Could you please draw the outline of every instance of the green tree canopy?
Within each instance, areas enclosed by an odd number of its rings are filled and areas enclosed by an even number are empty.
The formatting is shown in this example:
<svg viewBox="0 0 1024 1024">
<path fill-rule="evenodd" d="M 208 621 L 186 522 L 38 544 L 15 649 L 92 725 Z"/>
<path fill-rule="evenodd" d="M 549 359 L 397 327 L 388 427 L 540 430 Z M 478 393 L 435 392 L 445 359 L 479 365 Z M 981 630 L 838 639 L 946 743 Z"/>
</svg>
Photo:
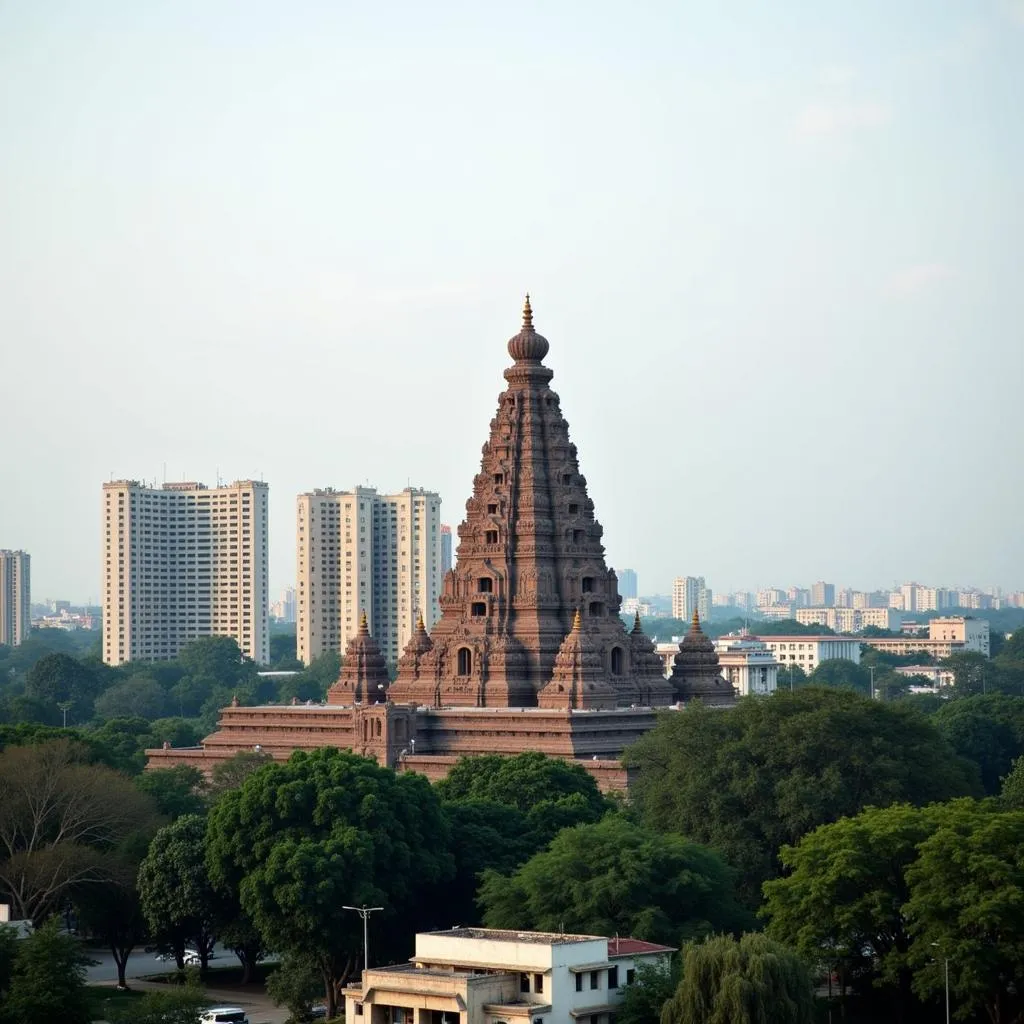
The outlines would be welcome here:
<svg viewBox="0 0 1024 1024">
<path fill-rule="evenodd" d="M 272 761 L 271 755 L 260 751 L 250 750 L 243 750 L 226 760 L 216 764 L 212 770 L 209 791 L 210 801 L 215 801 L 226 792 L 237 788 L 252 774 L 264 765 Z"/>
<path fill-rule="evenodd" d="M 658 831 L 674 831 L 720 850 L 741 873 L 741 891 L 752 907 L 759 902 L 762 882 L 778 873 L 778 851 L 817 826 L 857 812 L 866 806 L 909 801 L 918 805 L 972 793 L 970 772 L 926 719 L 899 704 L 867 700 L 848 690 L 807 687 L 793 692 L 781 691 L 769 698 L 745 698 L 730 710 L 696 708 L 661 714 L 657 727 L 626 751 L 625 760 L 637 773 L 632 798 L 643 823 Z"/>
<path fill-rule="evenodd" d="M 435 785 L 442 800 L 483 800 L 514 807 L 524 814 L 536 845 L 543 845 L 563 828 L 577 824 L 597 821 L 611 806 L 600 792 L 594 779 L 581 765 L 535 752 L 527 752 L 511 757 L 488 755 L 460 759 L 445 779 Z"/>
<path fill-rule="evenodd" d="M 632 823 L 622 816 L 612 815 L 595 824 L 577 826 L 558 833 L 547 850 L 537 854 L 509 877 L 486 871 L 479 895 L 486 923 L 489 927 L 609 935 L 624 935 L 675 945 L 684 939 L 721 931 L 738 930 L 751 921 L 736 902 L 733 887 L 733 873 L 717 853 L 679 836 L 657 834 Z"/>
<path fill-rule="evenodd" d="M 842 687 L 854 690 L 865 696 L 870 695 L 870 673 L 866 667 L 855 663 L 847 659 L 836 658 L 821 661 L 809 677 L 809 684 L 815 686 Z"/>
<path fill-rule="evenodd" d="M 206 821 L 201 815 L 185 815 L 159 830 L 139 868 L 138 888 L 142 910 L 153 936 L 161 946 L 175 956 L 179 969 L 183 969 L 184 949 L 191 944 L 201 958 L 201 971 L 205 973 L 219 927 L 225 919 L 225 896 L 210 879 L 205 859 Z"/>
<path fill-rule="evenodd" d="M 52 918 L 31 935 L 18 943 L 8 992 L 0 1007 L 0 1018 L 13 1024 L 31 1024 L 54 1021 L 64 1024 L 89 1024 L 91 1017 L 85 981 L 86 970 L 91 961 L 81 950 L 76 939 L 60 932 L 56 918 Z"/>
<path fill-rule="evenodd" d="M 1024 753 L 1024 698 L 997 693 L 984 694 L 948 701 L 931 719 L 940 733 L 959 755 L 975 763 L 978 767 L 984 792 L 992 796 L 999 793 L 1002 778 L 1010 771 L 1013 761 Z"/>
<path fill-rule="evenodd" d="M 939 827 L 920 845 L 918 858 L 907 872 L 911 897 L 904 908 L 913 938 L 910 960 L 918 968 L 913 985 L 921 997 L 938 997 L 944 988 L 944 962 L 948 960 L 949 979 L 958 1018 L 984 1011 L 992 1022 L 1020 1021 L 1024 1016 L 1024 811 L 997 812 L 967 800 L 949 804 Z"/>
<path fill-rule="evenodd" d="M 204 814 L 206 809 L 205 797 L 206 781 L 201 771 L 193 765 L 176 765 L 169 768 L 153 769 L 135 777 L 136 786 L 151 797 L 160 813 L 172 819 L 187 815 Z"/>
<path fill-rule="evenodd" d="M 812 1024 L 814 1017 L 813 990 L 807 968 L 793 951 L 762 934 L 745 934 L 738 940 L 725 936 L 715 936 L 698 943 L 689 943 L 682 952 L 683 972 L 678 988 L 662 1011 L 661 1024 Z"/>
<path fill-rule="evenodd" d="M 88 721 L 92 716 L 92 708 L 97 689 L 97 681 L 94 673 L 79 661 L 66 654 L 48 654 L 35 663 L 26 676 L 25 695 L 38 700 L 54 710 L 51 718 L 46 719 L 53 724 L 60 724 L 63 718 L 57 705 L 68 702 L 68 723 Z"/>
<path fill-rule="evenodd" d="M 279 951 L 314 957 L 324 981 L 329 1013 L 333 1014 L 339 993 L 362 950 L 362 926 L 356 915 L 343 909 L 345 905 L 379 905 L 386 909 L 374 923 L 376 935 L 386 938 L 389 921 L 399 922 L 403 940 L 423 922 L 424 907 L 437 908 L 429 896 L 452 877 L 453 865 L 439 799 L 425 778 L 411 773 L 398 775 L 371 760 L 329 747 L 309 752 L 297 751 L 287 762 L 267 764 L 248 777 L 239 788 L 225 793 L 210 812 L 207 858 L 216 881 L 239 890 L 242 906 Z"/>
<path fill-rule="evenodd" d="M 41 922 L 81 886 L 111 880 L 109 854 L 132 835 L 152 829 L 156 811 L 150 799 L 136 789 L 131 780 L 101 765 L 88 763 L 89 750 L 64 738 L 36 745 L 6 748 L 0 755 L 0 889 L 13 907 L 13 917 Z"/>
<path fill-rule="evenodd" d="M 97 717 L 104 719 L 123 717 L 137 717 L 148 720 L 154 720 L 166 715 L 171 708 L 167 693 L 151 675 L 141 674 L 132 676 L 114 684 L 104 691 L 95 701 L 94 710 Z"/>
<path fill-rule="evenodd" d="M 1011 771 L 1002 781 L 1001 798 L 1004 808 L 1024 811 L 1024 755 L 1014 761 Z"/>
</svg>

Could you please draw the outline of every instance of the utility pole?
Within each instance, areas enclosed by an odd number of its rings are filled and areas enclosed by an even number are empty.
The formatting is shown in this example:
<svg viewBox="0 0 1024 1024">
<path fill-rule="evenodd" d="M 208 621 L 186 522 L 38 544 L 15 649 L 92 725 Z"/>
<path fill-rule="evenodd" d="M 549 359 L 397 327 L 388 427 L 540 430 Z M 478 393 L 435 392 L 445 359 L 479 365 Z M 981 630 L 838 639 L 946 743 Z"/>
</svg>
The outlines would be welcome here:
<svg viewBox="0 0 1024 1024">
<path fill-rule="evenodd" d="M 71 701 L 57 702 L 57 707 L 62 713 L 63 719 L 62 728 L 67 728 L 67 714 L 74 703 Z"/>
<path fill-rule="evenodd" d="M 369 907 L 365 906 L 359 907 L 345 905 L 342 909 L 353 911 L 359 914 L 363 920 L 364 940 L 364 971 L 369 969 L 368 944 L 368 923 L 370 916 L 373 912 L 381 911 L 385 908 L 379 907 Z"/>
<path fill-rule="evenodd" d="M 870 696 L 873 701 L 875 694 L 874 683 L 874 679 L 875 665 L 869 666 L 870 678 Z"/>
</svg>

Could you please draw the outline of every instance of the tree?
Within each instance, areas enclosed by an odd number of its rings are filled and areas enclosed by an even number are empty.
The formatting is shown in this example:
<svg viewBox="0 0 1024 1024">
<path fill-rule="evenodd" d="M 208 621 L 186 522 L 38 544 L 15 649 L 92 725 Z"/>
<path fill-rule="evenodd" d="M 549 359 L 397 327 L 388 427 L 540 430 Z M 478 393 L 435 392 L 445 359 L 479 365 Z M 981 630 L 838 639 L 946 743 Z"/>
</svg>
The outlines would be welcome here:
<svg viewBox="0 0 1024 1024">
<path fill-rule="evenodd" d="M 323 983 L 316 963 L 312 958 L 293 955 L 288 955 L 266 979 L 266 991 L 276 1005 L 287 1007 L 293 1024 L 307 1024 L 313 1020 L 312 1005 L 323 990 Z"/>
<path fill-rule="evenodd" d="M 960 1018 L 984 1010 L 992 1024 L 1022 1020 L 1024 1009 L 1024 811 L 996 812 L 970 801 L 958 801 L 946 808 L 941 825 L 920 845 L 918 858 L 907 873 L 911 893 L 905 909 L 914 941 L 909 955 L 917 970 L 913 986 L 921 997 L 940 997 L 945 984 L 944 969 L 948 961 L 949 983 Z"/>
<path fill-rule="evenodd" d="M 744 934 L 739 940 L 724 936 L 715 936 L 698 943 L 689 943 L 682 951 L 683 973 L 678 988 L 661 1013 L 661 1024 L 811 1024 L 814 1019 L 814 1002 L 811 981 L 805 965 L 793 951 L 761 934 Z"/>
<path fill-rule="evenodd" d="M 185 815 L 160 830 L 155 836 L 139 869 L 138 886 L 143 913 L 155 939 L 175 956 L 179 970 L 184 969 L 184 949 L 191 942 L 199 955 L 201 974 L 205 976 L 209 958 L 216 940 L 216 932 L 224 917 L 224 896 L 210 880 L 205 861 L 206 820 L 198 815 Z"/>
<path fill-rule="evenodd" d="M 954 671 L 954 696 L 965 697 L 984 694 L 989 688 L 996 689 L 994 685 L 996 672 L 989 659 L 979 652 L 968 651 L 952 655 L 941 662 L 942 666 Z"/>
<path fill-rule="evenodd" d="M 670 962 L 636 963 L 634 982 L 626 987 L 622 1004 L 615 1013 L 616 1024 L 660 1024 L 662 1010 L 677 988 L 679 981 L 679 973 L 674 960 Z"/>
<path fill-rule="evenodd" d="M 1002 780 L 1001 799 L 1005 808 L 1015 810 L 1024 810 L 1024 756 L 1016 759 L 1009 774 Z"/>
<path fill-rule="evenodd" d="M 215 802 L 223 793 L 237 788 L 252 774 L 264 765 L 273 761 L 272 756 L 262 751 L 240 751 L 230 758 L 215 765 L 212 770 L 209 791 L 211 802 Z"/>
<path fill-rule="evenodd" d="M 94 705 L 95 716 L 102 719 L 116 718 L 128 716 L 154 720 L 166 714 L 168 709 L 168 695 L 155 679 L 148 675 L 135 675 L 113 685 L 97 698 Z"/>
<path fill-rule="evenodd" d="M 436 787 L 443 800 L 485 800 L 516 808 L 524 814 L 537 845 L 543 845 L 562 829 L 572 825 L 597 821 L 611 806 L 600 792 L 594 779 L 581 765 L 535 752 L 526 752 L 512 757 L 489 755 L 462 758 Z"/>
<path fill-rule="evenodd" d="M 287 762 L 264 765 L 239 787 L 224 794 L 210 812 L 206 855 L 215 882 L 240 893 L 241 905 L 257 927 L 282 952 L 314 957 L 323 980 L 329 1017 L 336 1011 L 338 997 L 362 950 L 362 922 L 343 905 L 378 905 L 386 908 L 376 923 L 379 936 L 390 920 L 401 923 L 402 940 L 423 921 L 423 905 L 432 906 L 429 894 L 452 877 L 453 865 L 439 799 L 424 777 L 411 773 L 398 775 L 368 759 L 330 747 L 309 752 L 297 751 Z"/>
<path fill-rule="evenodd" d="M 1024 698 L 996 693 L 989 693 L 950 701 L 931 718 L 940 733 L 958 754 L 975 763 L 978 767 L 984 792 L 989 795 L 999 794 L 1001 780 L 1010 770 L 1014 759 L 1024 754 Z"/>
<path fill-rule="evenodd" d="M 865 696 L 869 696 L 871 688 L 870 675 L 866 668 L 847 659 L 836 658 L 821 661 L 809 677 L 809 684 L 816 686 L 843 687 L 851 689 Z"/>
<path fill-rule="evenodd" d="M 19 941 L 15 929 L 6 925 L 0 925 L 0 1008 L 5 1005 L 11 982 Z M 0 1009 L 0 1024 L 7 1024 L 7 1015 Z"/>
<path fill-rule="evenodd" d="M 38 1022 L 59 1021 L 63 1024 L 89 1024 L 91 1017 L 85 981 L 86 968 L 93 962 L 81 952 L 77 940 L 59 931 L 56 917 L 52 918 L 31 935 L 19 942 L 4 1008 L 12 1022 L 31 1024 Z"/>
<path fill-rule="evenodd" d="M 58 705 L 69 702 L 69 721 L 88 721 L 92 715 L 92 704 L 96 691 L 96 679 L 93 673 L 74 658 L 64 654 L 48 654 L 34 664 L 26 677 L 26 695 L 42 702 L 53 709 L 52 724 L 61 724 L 62 718 Z"/>
<path fill-rule="evenodd" d="M 127 989 L 126 968 L 131 951 L 146 938 L 147 930 L 141 907 L 136 881 L 139 863 L 126 852 L 116 857 L 110 867 L 111 880 L 103 884 L 96 883 L 82 887 L 76 894 L 75 905 L 80 923 L 88 932 L 110 949 L 118 972 L 118 989 Z"/>
<path fill-rule="evenodd" d="M 855 973 L 877 973 L 881 981 L 897 987 L 894 1000 L 904 1010 L 911 997 L 912 972 L 908 960 L 911 941 L 902 907 L 910 896 L 906 873 L 917 858 L 917 848 L 934 830 L 944 804 L 921 809 L 900 803 L 886 808 L 872 808 L 809 832 L 796 845 L 782 848 L 781 861 L 789 873 L 764 885 L 766 900 L 762 913 L 769 921 L 767 934 L 796 948 L 809 961 L 841 965 Z"/>
<path fill-rule="evenodd" d="M 147 992 L 129 1007 L 106 1012 L 111 1024 L 200 1024 L 203 1011 L 209 1002 L 201 986 L 194 983 L 187 983 L 162 992 Z"/>
<path fill-rule="evenodd" d="M 632 800 L 643 822 L 656 831 L 674 831 L 721 851 L 741 873 L 741 891 L 751 907 L 759 902 L 762 882 L 778 874 L 778 851 L 815 827 L 873 805 L 884 806 L 898 802 L 924 804 L 973 792 L 968 770 L 925 718 L 899 704 L 867 700 L 848 690 L 807 687 L 793 692 L 781 691 L 769 698 L 744 698 L 733 709 L 690 708 L 683 712 L 662 714 L 655 728 L 626 751 L 624 760 L 637 774 Z"/>
<path fill-rule="evenodd" d="M 186 815 L 203 814 L 206 809 L 204 794 L 206 783 L 202 772 L 193 765 L 176 765 L 170 768 L 154 769 L 143 773 L 135 778 L 135 785 L 153 799 L 160 813 L 173 819 Z"/>
<path fill-rule="evenodd" d="M 718 854 L 676 835 L 660 835 L 637 826 L 621 816 L 611 816 L 595 824 L 578 826 L 559 832 L 546 851 L 537 854 L 509 877 L 486 871 L 479 897 L 488 927 L 608 935 L 621 934 L 669 944 L 719 931 L 738 930 L 751 921 L 735 901 L 732 872 Z"/>
<path fill-rule="evenodd" d="M 178 662 L 186 675 L 199 678 L 208 677 L 220 685 L 229 686 L 251 679 L 256 673 L 256 664 L 243 655 L 237 642 L 233 637 L 219 636 L 210 636 L 197 639 L 184 646 L 179 653 Z"/>
<path fill-rule="evenodd" d="M 9 895 L 15 917 L 41 922 L 80 886 L 111 881 L 113 871 L 106 855 L 133 834 L 151 829 L 156 812 L 151 800 L 135 788 L 131 781 L 106 767 L 87 763 L 88 751 L 68 740 L 54 740 L 40 745 L 8 748 L 0 754 L 0 887 Z"/>
</svg>

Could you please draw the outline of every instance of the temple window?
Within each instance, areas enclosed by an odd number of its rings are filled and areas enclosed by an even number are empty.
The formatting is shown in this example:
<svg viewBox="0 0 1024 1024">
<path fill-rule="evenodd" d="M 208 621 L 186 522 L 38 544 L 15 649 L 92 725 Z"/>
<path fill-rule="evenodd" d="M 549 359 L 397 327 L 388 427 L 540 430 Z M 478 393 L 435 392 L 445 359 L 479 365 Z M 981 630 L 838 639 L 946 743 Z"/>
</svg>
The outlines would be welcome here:
<svg viewBox="0 0 1024 1024">
<path fill-rule="evenodd" d="M 623 651 L 621 647 L 616 646 L 611 649 L 611 673 L 618 676 L 623 674 Z"/>
<path fill-rule="evenodd" d="M 573 544 L 579 544 L 583 543 L 584 537 L 584 530 L 572 530 L 572 540 Z"/>
<path fill-rule="evenodd" d="M 594 588 L 593 585 L 594 581 L 592 577 L 584 577 L 581 582 L 582 593 L 587 593 L 592 592 Z"/>
<path fill-rule="evenodd" d="M 471 615 L 474 617 L 482 617 L 486 616 L 486 604 L 483 602 L 473 602 L 471 608 Z"/>
<path fill-rule="evenodd" d="M 478 592 L 483 593 L 493 593 L 493 581 L 491 577 L 482 577 L 478 579 Z"/>
<path fill-rule="evenodd" d="M 470 676 L 472 668 L 472 654 L 469 648 L 463 647 L 457 651 L 457 673 L 461 676 Z"/>
<path fill-rule="evenodd" d="M 568 485 L 572 483 L 572 474 L 567 473 L 562 475 L 562 481 L 563 485 Z"/>
<path fill-rule="evenodd" d="M 488 504 L 487 509 L 488 514 L 494 515 L 498 513 L 498 506 L 496 503 Z"/>
<path fill-rule="evenodd" d="M 599 602 L 592 602 L 589 606 L 589 613 L 591 616 L 598 617 L 603 614 L 603 605 Z"/>
<path fill-rule="evenodd" d="M 498 485 L 503 483 L 503 473 L 494 473 L 494 483 Z"/>
<path fill-rule="evenodd" d="M 579 506 L 578 503 L 570 503 L 568 506 L 568 514 L 573 515 L 578 514 L 579 510 Z"/>
<path fill-rule="evenodd" d="M 485 543 L 490 544 L 498 544 L 498 531 L 494 530 L 485 531 Z"/>
</svg>

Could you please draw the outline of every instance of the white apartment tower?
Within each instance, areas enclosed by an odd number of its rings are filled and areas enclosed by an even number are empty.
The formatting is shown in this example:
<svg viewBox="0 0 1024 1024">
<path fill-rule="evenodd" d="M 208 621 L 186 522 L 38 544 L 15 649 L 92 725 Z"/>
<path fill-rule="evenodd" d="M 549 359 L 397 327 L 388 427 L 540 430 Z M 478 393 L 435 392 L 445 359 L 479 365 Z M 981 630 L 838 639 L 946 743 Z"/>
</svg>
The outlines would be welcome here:
<svg viewBox="0 0 1024 1024">
<path fill-rule="evenodd" d="M 702 621 L 707 621 L 712 603 L 712 592 L 706 585 L 705 577 L 677 577 L 673 582 L 672 605 L 672 617 L 688 621 L 692 616 L 695 607 Z"/>
<path fill-rule="evenodd" d="M 160 489 L 147 487 L 137 481 L 121 480 L 103 484 L 102 601 L 104 662 L 115 666 L 131 661 L 173 660 L 186 643 L 203 636 L 233 636 L 244 654 L 258 663 L 268 662 L 268 485 L 251 479 L 212 489 L 198 482 L 166 483 Z"/>
<path fill-rule="evenodd" d="M 415 630 L 418 614 L 422 614 L 428 631 L 440 615 L 439 600 L 443 577 L 439 494 L 411 487 L 387 496 L 368 486 L 345 492 L 327 488 L 297 496 L 297 589 L 296 602 L 298 658 L 306 665 L 330 650 L 344 652 L 351 637 L 358 631 L 361 612 L 366 612 L 370 629 L 388 663 L 395 664 Z"/>
<path fill-rule="evenodd" d="M 30 557 L 25 551 L 0 550 L 0 645 L 18 646 L 28 638 L 30 630 Z"/>
</svg>

